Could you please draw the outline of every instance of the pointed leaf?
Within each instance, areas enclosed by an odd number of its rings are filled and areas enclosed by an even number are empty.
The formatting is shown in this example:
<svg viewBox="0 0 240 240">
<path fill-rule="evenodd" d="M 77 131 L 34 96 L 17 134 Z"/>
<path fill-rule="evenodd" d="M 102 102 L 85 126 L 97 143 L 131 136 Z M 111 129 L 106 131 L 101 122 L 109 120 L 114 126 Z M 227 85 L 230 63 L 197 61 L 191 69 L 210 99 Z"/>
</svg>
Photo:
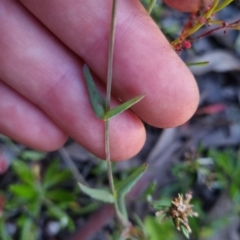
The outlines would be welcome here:
<svg viewBox="0 0 240 240">
<path fill-rule="evenodd" d="M 146 170 L 147 169 L 147 165 L 143 165 L 139 167 L 132 173 L 132 174 L 123 181 L 119 183 L 117 187 L 116 188 L 116 194 L 117 198 L 116 205 L 118 209 L 122 215 L 127 221 L 128 217 L 128 216 L 126 208 L 125 199 L 126 194 L 128 193 L 141 177 Z"/>
<path fill-rule="evenodd" d="M 110 193 L 105 190 L 100 189 L 96 189 L 90 188 L 80 183 L 78 183 L 80 188 L 84 193 L 93 198 L 97 200 L 109 203 L 114 203 L 115 201 L 114 196 Z"/>
<path fill-rule="evenodd" d="M 53 201 L 62 202 L 66 202 L 73 201 L 75 200 L 75 196 L 73 194 L 66 190 L 62 189 L 53 189 L 47 192 L 46 193 L 46 197 Z"/>
<path fill-rule="evenodd" d="M 67 181 L 68 180 L 70 180 L 72 176 L 71 172 L 67 169 L 61 169 L 59 160 L 54 160 L 48 167 L 46 171 L 45 172 L 43 179 L 43 185 L 44 189 L 48 189 L 49 188 Z"/>
<path fill-rule="evenodd" d="M 58 220 L 60 224 L 61 228 L 64 228 L 68 226 L 69 230 L 74 230 L 74 224 L 72 220 L 68 214 L 56 205 L 52 205 L 52 206 L 48 208 L 47 213 L 49 216 L 54 218 Z"/>
<path fill-rule="evenodd" d="M 11 186 L 10 184 L 9 190 L 18 197 L 29 200 L 30 199 L 31 199 L 37 196 L 37 192 L 36 192 L 35 188 L 32 187 L 28 185 L 24 184 L 12 184 Z"/>
<path fill-rule="evenodd" d="M 18 160 L 14 160 L 16 161 L 13 161 L 12 166 L 14 171 L 23 182 L 32 186 L 33 186 L 35 182 L 35 178 L 33 173 L 30 168 L 29 168 L 27 164 L 26 164 L 22 161 Z"/>
<path fill-rule="evenodd" d="M 203 61 L 205 62 L 194 62 L 186 63 L 187 66 L 204 66 L 210 63 L 207 61 Z"/>
<path fill-rule="evenodd" d="M 128 193 L 141 177 L 147 169 L 147 165 L 145 164 L 136 169 L 132 174 L 123 181 L 119 183 L 119 184 L 116 189 L 117 195 L 117 197 L 123 197 Z"/>
<path fill-rule="evenodd" d="M 157 201 L 153 201 L 151 204 L 152 207 L 157 210 L 162 210 L 167 208 L 170 207 L 171 203 L 171 199 L 169 198 L 162 198 L 161 200 Z"/>
<path fill-rule="evenodd" d="M 186 238 L 189 239 L 190 235 L 189 232 L 186 227 L 182 226 L 181 225 L 181 229 Z"/>
<path fill-rule="evenodd" d="M 97 88 L 93 80 L 90 70 L 86 64 L 85 64 L 83 68 L 84 77 L 86 82 L 90 99 L 91 104 L 95 114 L 97 117 L 103 119 L 105 114 L 105 100 L 100 93 Z"/>
<path fill-rule="evenodd" d="M 28 161 L 37 161 L 41 160 L 46 156 L 46 152 L 35 151 L 31 150 L 26 150 L 22 152 L 21 155 L 21 159 Z"/>
<path fill-rule="evenodd" d="M 37 198 L 34 198 L 27 202 L 26 204 L 26 208 L 29 213 L 31 213 L 31 216 L 34 218 L 38 218 L 40 216 L 42 209 L 42 199 L 43 195 L 38 195 Z"/>
<path fill-rule="evenodd" d="M 144 98 L 145 95 L 141 95 L 136 97 L 135 97 L 120 105 L 112 109 L 107 112 L 104 118 L 104 120 L 106 120 L 110 119 L 110 118 L 115 116 L 130 108 L 132 106 Z"/>
<path fill-rule="evenodd" d="M 146 232 L 149 237 L 150 240 L 155 240 L 168 239 L 166 240 L 175 239 L 180 239 L 176 232 L 176 231 L 173 230 L 172 223 L 169 221 L 165 221 L 160 224 L 157 218 L 149 215 L 144 219 L 144 225 Z"/>
</svg>

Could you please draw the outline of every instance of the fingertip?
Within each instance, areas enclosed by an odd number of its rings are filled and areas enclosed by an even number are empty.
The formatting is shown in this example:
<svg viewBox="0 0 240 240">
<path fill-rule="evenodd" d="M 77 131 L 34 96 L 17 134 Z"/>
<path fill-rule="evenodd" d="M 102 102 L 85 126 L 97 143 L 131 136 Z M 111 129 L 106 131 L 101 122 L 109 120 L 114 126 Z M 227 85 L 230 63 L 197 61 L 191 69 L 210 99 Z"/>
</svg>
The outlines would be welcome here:
<svg viewBox="0 0 240 240">
<path fill-rule="evenodd" d="M 116 44 L 116 51 L 118 54 L 116 58 L 116 63 L 119 68 L 115 68 L 115 72 L 116 80 L 114 86 L 118 94 L 122 99 L 126 100 L 137 95 L 146 94 L 143 100 L 132 107 L 133 111 L 145 122 L 156 127 L 162 128 L 173 127 L 180 125 L 187 121 L 194 113 L 197 107 L 199 99 L 199 94 L 197 85 L 195 80 L 185 63 L 181 60 L 163 34 L 161 33 L 156 25 L 149 21 L 144 21 L 140 17 L 137 22 L 133 22 L 131 28 L 127 29 L 130 33 L 125 36 L 127 40 L 124 42 L 117 39 Z M 135 30 L 134 24 L 141 25 L 140 32 Z"/>
<path fill-rule="evenodd" d="M 142 149 L 146 140 L 146 131 L 144 126 L 141 120 L 132 113 L 129 114 L 133 115 L 131 117 L 131 121 L 130 125 L 129 123 L 130 122 L 126 121 L 126 118 L 120 122 L 116 122 L 116 124 L 121 124 L 122 126 L 122 132 L 120 128 L 118 134 L 120 135 L 115 137 L 111 139 L 114 139 L 116 141 L 121 140 L 118 142 L 112 142 L 111 145 L 112 151 L 111 149 L 113 161 L 120 161 L 132 158 L 134 156 Z M 114 129 L 113 127 L 111 135 L 112 134 L 113 134 Z"/>
<path fill-rule="evenodd" d="M 34 129 L 32 125 L 28 131 L 22 132 L 22 130 L 26 129 L 26 125 L 20 124 L 20 125 L 13 121 L 8 121 L 8 123 L 4 122 L 5 121 L 0 121 L 0 133 L 6 136 L 15 141 L 35 150 L 40 151 L 44 151 L 49 152 L 54 151 L 60 148 L 64 145 L 67 140 L 67 138 L 66 134 L 56 127 L 51 126 L 50 129 L 48 127 L 44 127 L 44 128 L 40 130 L 37 126 L 34 131 Z M 19 131 L 18 127 L 22 127 L 21 131 L 20 129 Z M 8 125 L 12 125 L 11 129 Z"/>
<path fill-rule="evenodd" d="M 180 58 L 173 58 L 168 62 L 168 66 L 166 66 L 165 70 L 159 70 L 161 76 L 162 77 L 155 81 L 149 90 L 149 92 L 140 104 L 136 106 L 136 110 L 140 115 L 142 120 L 151 125 L 161 128 L 166 128 L 175 127 L 181 125 L 190 119 L 195 112 L 197 108 L 199 101 L 199 92 L 197 84 L 193 76 L 185 64 L 181 60 Z M 149 110 L 142 111 L 142 109 L 147 109 Z"/>
<path fill-rule="evenodd" d="M 14 126 L 18 125 L 17 124 L 13 122 L 12 125 L 13 126 L 10 130 L 7 125 L 11 122 L 6 123 L 1 121 L 0 124 L 0 133 L 4 135 L 15 141 L 35 150 L 49 152 L 54 151 L 60 148 L 64 145 L 67 140 L 67 136 L 61 130 L 57 129 L 49 129 L 50 131 L 43 133 L 44 132 L 38 132 L 37 134 L 33 133 L 24 133 L 21 131 L 17 132 L 19 131 Z M 25 126 L 23 126 L 24 130 Z"/>
<path fill-rule="evenodd" d="M 195 80 L 191 74 L 183 74 L 182 77 L 186 79 L 181 81 L 181 76 L 180 78 L 179 85 L 173 86 L 178 92 L 175 93 L 173 97 L 173 102 L 169 102 L 167 111 L 165 111 L 165 115 L 164 119 L 161 123 L 161 127 L 166 128 L 172 127 L 176 127 L 183 124 L 189 120 L 192 117 L 196 110 L 199 102 L 199 93 L 197 85 L 195 81 Z"/>
<path fill-rule="evenodd" d="M 43 151 L 50 152 L 55 151 L 61 148 L 66 142 L 68 138 L 66 134 L 64 133 L 59 129 L 52 130 L 51 128 L 51 132 L 48 133 L 40 136 L 41 137 L 36 140 L 27 139 L 26 145 L 34 149 L 39 151 Z"/>
<path fill-rule="evenodd" d="M 53 151 L 61 147 L 65 143 L 67 139 L 67 135 L 57 126 L 53 123 L 51 119 L 47 116 L 36 106 L 27 100 L 11 88 L 1 81 L 0 82 L 0 133 L 14 140 L 31 148 L 42 151 Z"/>
</svg>

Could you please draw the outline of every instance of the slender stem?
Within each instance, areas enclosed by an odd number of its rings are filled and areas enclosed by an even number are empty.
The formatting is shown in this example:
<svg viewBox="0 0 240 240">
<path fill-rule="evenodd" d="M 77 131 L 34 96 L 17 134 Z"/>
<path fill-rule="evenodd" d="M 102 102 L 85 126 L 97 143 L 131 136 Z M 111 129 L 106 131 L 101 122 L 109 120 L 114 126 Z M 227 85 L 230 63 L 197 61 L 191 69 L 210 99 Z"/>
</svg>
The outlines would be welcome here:
<svg viewBox="0 0 240 240">
<path fill-rule="evenodd" d="M 180 37 L 173 41 L 171 44 L 173 46 L 178 44 L 193 34 L 205 25 L 205 23 L 199 22 L 198 22 L 192 26 L 193 27 L 186 29 L 185 27 L 183 30 Z M 214 1 L 210 10 L 207 11 L 202 17 L 205 19 L 210 19 L 215 10 L 218 5 L 220 0 L 214 0 Z"/>
<path fill-rule="evenodd" d="M 115 36 L 116 16 L 117 4 L 118 0 L 113 0 L 112 10 L 111 23 L 110 34 L 109 45 L 108 54 L 107 85 L 106 102 L 105 109 L 105 113 L 106 113 L 110 110 L 111 94 L 112 85 L 113 67 L 113 60 L 114 44 Z M 105 150 L 106 158 L 108 173 L 108 177 L 110 188 L 112 193 L 116 198 L 116 193 L 114 183 L 112 169 L 111 161 L 110 148 L 110 133 L 109 128 L 110 130 L 110 124 L 109 120 L 105 120 Z M 123 218 L 122 214 L 120 212 L 116 203 L 115 201 L 115 210 L 119 221 L 125 228 L 129 224 L 127 220 Z"/>
<path fill-rule="evenodd" d="M 107 85 L 106 102 L 105 109 L 105 113 L 106 113 L 110 110 L 111 94 L 112 85 L 113 67 L 113 56 L 114 48 L 115 32 L 116 20 L 117 4 L 118 0 L 113 0 L 112 10 L 111 23 L 110 34 L 109 45 L 108 54 Z M 114 197 L 116 197 L 116 193 L 114 183 L 112 169 L 111 161 L 110 148 L 110 133 L 109 128 L 110 130 L 110 124 L 109 120 L 105 120 L 105 151 L 107 166 L 108 174 L 108 178 L 111 191 Z M 115 203 L 115 209 L 118 220 L 122 225 L 124 227 L 128 226 L 129 224 L 128 220 L 124 218 L 118 208 L 117 203 L 116 201 Z"/>
<path fill-rule="evenodd" d="M 68 167 L 71 171 L 77 182 L 79 182 L 85 185 L 85 186 L 89 186 L 88 185 L 84 178 L 79 172 L 73 161 L 69 155 L 67 151 L 63 146 L 59 151 L 60 154 L 63 159 Z"/>
<path fill-rule="evenodd" d="M 113 60 L 114 44 L 115 34 L 116 16 L 117 4 L 117 0 L 113 0 L 112 11 L 111 21 L 110 36 L 109 43 L 108 56 L 107 83 L 106 104 L 106 110 L 105 108 L 106 113 L 110 110 L 111 94 L 112 85 L 113 65 Z M 108 177 L 111 191 L 114 196 L 115 196 L 115 190 L 113 178 L 111 162 L 110 153 L 110 141 L 109 124 L 109 120 L 105 120 L 105 150 L 107 165 L 108 173 Z"/>
<path fill-rule="evenodd" d="M 111 161 L 110 154 L 110 145 L 109 128 L 109 120 L 106 120 L 105 123 L 105 150 L 107 166 L 108 176 L 109 183 L 112 194 L 115 196 L 115 189 L 113 177 Z"/>
<path fill-rule="evenodd" d="M 106 110 L 107 112 L 110 108 L 111 94 L 112 84 L 113 66 L 113 56 L 114 48 L 115 32 L 116 18 L 117 4 L 118 0 L 113 0 L 112 11 L 111 21 L 110 36 L 109 42 L 108 57 L 108 67 L 107 80 L 107 84 L 106 103 Z"/>
</svg>

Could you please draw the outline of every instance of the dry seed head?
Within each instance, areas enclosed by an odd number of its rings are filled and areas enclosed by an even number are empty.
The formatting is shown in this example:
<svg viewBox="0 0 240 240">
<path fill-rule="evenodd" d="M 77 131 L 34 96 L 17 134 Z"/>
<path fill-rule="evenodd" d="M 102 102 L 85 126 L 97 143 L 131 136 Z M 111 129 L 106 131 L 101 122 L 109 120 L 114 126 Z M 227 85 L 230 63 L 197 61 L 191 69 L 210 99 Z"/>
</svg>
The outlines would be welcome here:
<svg viewBox="0 0 240 240">
<path fill-rule="evenodd" d="M 172 202 L 171 201 L 171 206 L 166 209 L 158 211 L 156 214 L 156 216 L 163 215 L 163 214 L 167 216 L 166 217 L 172 218 L 174 224 L 178 231 L 182 225 L 190 234 L 192 232 L 188 222 L 188 217 L 198 217 L 198 213 L 193 211 L 193 205 L 190 204 L 190 202 L 192 198 L 192 194 L 191 192 L 187 192 L 183 198 L 183 195 L 182 194 L 178 194 L 178 197 L 174 198 Z"/>
</svg>

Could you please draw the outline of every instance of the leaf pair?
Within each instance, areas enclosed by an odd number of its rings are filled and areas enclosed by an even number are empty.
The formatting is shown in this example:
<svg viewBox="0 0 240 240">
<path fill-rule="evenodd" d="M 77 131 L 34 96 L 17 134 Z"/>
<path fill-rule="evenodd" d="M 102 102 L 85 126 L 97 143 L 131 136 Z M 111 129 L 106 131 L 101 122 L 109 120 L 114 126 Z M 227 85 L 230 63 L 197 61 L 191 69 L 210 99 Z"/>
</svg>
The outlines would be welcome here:
<svg viewBox="0 0 240 240">
<path fill-rule="evenodd" d="M 89 95 L 91 104 L 95 114 L 98 118 L 105 120 L 105 121 L 125 111 L 138 102 L 142 99 L 143 99 L 144 95 L 142 95 L 135 97 L 120 105 L 110 110 L 106 110 L 106 101 L 100 93 L 97 88 L 94 82 L 90 71 L 87 65 L 84 65 L 83 70 L 84 75 L 86 82 Z"/>
<path fill-rule="evenodd" d="M 96 189 L 90 188 L 80 183 L 79 184 L 80 189 L 86 194 L 92 198 L 93 198 L 100 201 L 108 203 L 115 203 L 118 209 L 125 219 L 127 219 L 127 214 L 125 206 L 125 198 L 126 194 L 130 192 L 130 191 L 144 173 L 146 171 L 147 167 L 146 165 L 143 165 L 138 168 L 129 176 L 123 181 L 118 184 L 116 188 L 116 191 L 114 195 L 109 192 L 109 191 L 101 189 Z"/>
</svg>

